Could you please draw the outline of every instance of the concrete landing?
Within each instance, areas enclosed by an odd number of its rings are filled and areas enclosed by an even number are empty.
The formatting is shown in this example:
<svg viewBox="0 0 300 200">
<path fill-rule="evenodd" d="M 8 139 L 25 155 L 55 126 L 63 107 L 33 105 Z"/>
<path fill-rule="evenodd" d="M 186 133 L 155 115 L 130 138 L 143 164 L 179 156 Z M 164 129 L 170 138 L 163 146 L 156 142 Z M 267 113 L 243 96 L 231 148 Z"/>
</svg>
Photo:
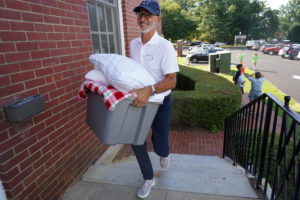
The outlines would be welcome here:
<svg viewBox="0 0 300 200">
<path fill-rule="evenodd" d="M 161 169 L 159 165 L 159 157 L 154 153 L 149 153 L 155 173 L 156 184 L 147 199 L 176 199 L 186 200 L 193 199 L 210 199 L 214 200 L 223 199 L 227 200 L 254 199 L 258 198 L 255 192 L 252 188 L 245 174 L 240 168 L 232 166 L 232 164 L 226 160 L 215 156 L 204 156 L 175 154 L 171 154 L 171 165 L 166 169 Z M 134 156 L 124 159 L 114 164 L 110 163 L 105 165 L 97 163 L 89 169 L 89 171 L 84 175 L 83 180 L 77 183 L 70 191 L 65 194 L 63 200 L 79 200 L 101 199 L 106 200 L 115 199 L 136 199 L 136 190 L 138 186 L 143 180 L 136 160 Z M 119 198 L 114 195 L 119 195 Z"/>
</svg>

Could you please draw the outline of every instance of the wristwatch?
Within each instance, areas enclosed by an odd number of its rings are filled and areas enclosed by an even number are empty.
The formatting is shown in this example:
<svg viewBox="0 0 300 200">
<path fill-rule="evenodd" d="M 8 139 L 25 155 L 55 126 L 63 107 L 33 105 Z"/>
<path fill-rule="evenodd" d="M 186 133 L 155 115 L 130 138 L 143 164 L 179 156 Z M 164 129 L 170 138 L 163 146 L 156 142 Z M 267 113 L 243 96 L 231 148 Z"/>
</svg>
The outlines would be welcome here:
<svg viewBox="0 0 300 200">
<path fill-rule="evenodd" d="M 156 92 L 154 85 L 151 86 L 152 91 L 152 95 L 154 95 Z"/>
</svg>

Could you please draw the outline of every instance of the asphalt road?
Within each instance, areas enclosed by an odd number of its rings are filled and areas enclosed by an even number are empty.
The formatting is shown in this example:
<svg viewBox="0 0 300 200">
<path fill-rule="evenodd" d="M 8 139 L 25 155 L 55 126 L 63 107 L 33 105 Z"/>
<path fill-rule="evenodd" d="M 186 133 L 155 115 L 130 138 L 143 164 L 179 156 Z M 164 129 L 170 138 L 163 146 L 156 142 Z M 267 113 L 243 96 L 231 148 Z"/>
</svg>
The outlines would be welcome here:
<svg viewBox="0 0 300 200">
<path fill-rule="evenodd" d="M 231 53 L 231 62 L 235 64 L 239 63 L 238 57 L 237 57 L 240 52 L 244 52 L 244 65 L 247 67 L 252 68 L 251 58 L 254 52 L 258 52 L 258 59 L 256 67 L 257 71 L 260 71 L 264 75 L 266 79 L 274 85 L 280 90 L 284 93 L 292 97 L 296 102 L 300 103 L 300 60 L 294 60 L 284 59 L 277 55 L 266 55 L 259 51 L 254 51 L 246 49 L 242 50 L 238 50 L 228 49 Z"/>
<path fill-rule="evenodd" d="M 269 82 L 270 82 L 274 85 L 280 90 L 287 95 L 291 96 L 296 102 L 300 103 L 300 60 L 294 60 L 284 59 L 277 55 L 266 55 L 259 51 L 253 51 L 246 48 L 240 49 L 225 49 L 231 52 L 231 64 L 238 64 L 239 62 L 238 57 L 237 57 L 240 52 L 244 52 L 244 65 L 252 70 L 252 65 L 251 58 L 254 52 L 258 52 L 258 59 L 256 67 L 256 70 L 261 72 Z M 187 50 L 188 49 L 184 48 L 183 55 L 187 55 Z M 208 64 L 208 62 L 204 62 L 203 64 Z"/>
</svg>

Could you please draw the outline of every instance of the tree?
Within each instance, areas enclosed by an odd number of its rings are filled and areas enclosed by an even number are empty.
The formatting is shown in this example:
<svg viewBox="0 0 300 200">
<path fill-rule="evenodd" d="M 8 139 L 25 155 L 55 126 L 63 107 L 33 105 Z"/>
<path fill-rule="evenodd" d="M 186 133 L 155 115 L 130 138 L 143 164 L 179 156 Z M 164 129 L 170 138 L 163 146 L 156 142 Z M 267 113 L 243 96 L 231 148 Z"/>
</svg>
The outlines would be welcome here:
<svg viewBox="0 0 300 200">
<path fill-rule="evenodd" d="M 300 23 L 294 23 L 291 27 L 289 31 L 289 33 L 288 37 L 291 41 L 295 42 L 300 43 Z"/>
<path fill-rule="evenodd" d="M 190 19 L 188 17 L 187 11 L 183 10 L 178 3 L 175 2 L 170 0 L 163 0 L 161 3 L 162 26 L 162 32 L 165 38 L 172 40 L 172 41 L 185 38 L 189 35 L 194 31 L 196 27 L 193 21 Z"/>
</svg>

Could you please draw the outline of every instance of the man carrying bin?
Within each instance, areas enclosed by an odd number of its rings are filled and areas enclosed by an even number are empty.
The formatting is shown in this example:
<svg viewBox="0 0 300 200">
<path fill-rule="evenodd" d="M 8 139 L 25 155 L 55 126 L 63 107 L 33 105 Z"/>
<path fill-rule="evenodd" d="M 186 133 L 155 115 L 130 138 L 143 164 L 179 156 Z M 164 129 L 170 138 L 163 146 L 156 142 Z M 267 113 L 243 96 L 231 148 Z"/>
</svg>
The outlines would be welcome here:
<svg viewBox="0 0 300 200">
<path fill-rule="evenodd" d="M 158 35 L 156 31 L 156 27 L 161 21 L 159 4 L 154 0 L 143 0 L 140 5 L 134 8 L 137 18 L 137 23 L 140 29 L 141 33 L 140 37 L 133 39 L 130 43 L 130 57 L 139 63 L 148 70 L 155 80 L 157 84 L 132 91 L 136 93 L 137 97 L 133 104 L 135 107 L 142 107 L 146 105 L 151 95 L 158 93 L 163 93 L 166 95 L 162 103 L 159 107 L 151 127 L 152 129 L 152 137 L 151 137 L 155 153 L 160 156 L 160 164 L 162 168 L 166 168 L 170 161 L 168 139 L 170 123 L 171 105 L 171 89 L 175 88 L 176 84 L 176 74 L 179 70 L 174 48 L 171 42 L 170 42 Z M 151 189 L 155 183 L 153 168 L 147 150 L 147 143 L 146 142 L 142 145 L 131 145 L 136 156 L 141 171 L 143 175 L 144 181 L 138 189 L 137 194 L 138 198 L 146 198 L 149 194 Z"/>
</svg>

